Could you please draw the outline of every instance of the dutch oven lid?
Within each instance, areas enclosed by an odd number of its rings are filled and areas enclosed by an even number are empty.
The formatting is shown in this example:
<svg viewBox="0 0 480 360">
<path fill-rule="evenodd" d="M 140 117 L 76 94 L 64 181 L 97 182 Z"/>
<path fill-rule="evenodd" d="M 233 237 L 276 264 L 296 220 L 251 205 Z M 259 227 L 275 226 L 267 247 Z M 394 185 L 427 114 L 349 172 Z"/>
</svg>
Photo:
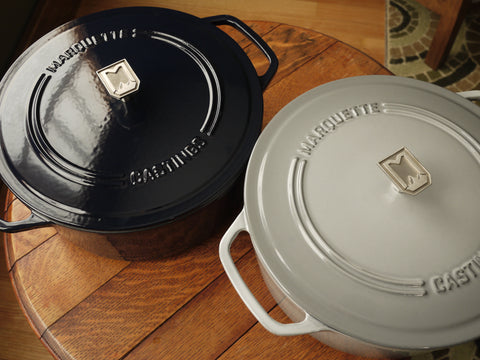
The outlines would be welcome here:
<svg viewBox="0 0 480 360">
<path fill-rule="evenodd" d="M 467 341 L 480 336 L 480 220 L 480 111 L 476 106 L 458 95 L 436 86 L 411 79 L 387 76 L 368 76 L 341 80 L 318 87 L 297 98 L 278 113 L 260 136 L 248 166 L 245 191 L 247 225 L 262 263 L 281 288 L 306 312 L 333 329 L 370 343 L 397 348 L 435 348 Z"/>
<path fill-rule="evenodd" d="M 263 114 L 262 89 L 269 79 L 259 78 L 248 58 L 238 45 L 215 25 L 232 21 L 237 28 L 244 28 L 239 21 L 228 16 L 200 19 L 184 13 L 158 8 L 122 8 L 93 14 L 68 23 L 49 33 L 32 46 L 16 61 L 2 81 L 0 91 L 1 175 L 11 190 L 37 214 L 64 225 L 100 231 L 136 230 L 170 221 L 212 201 L 231 185 L 244 167 L 260 129 Z"/>
</svg>

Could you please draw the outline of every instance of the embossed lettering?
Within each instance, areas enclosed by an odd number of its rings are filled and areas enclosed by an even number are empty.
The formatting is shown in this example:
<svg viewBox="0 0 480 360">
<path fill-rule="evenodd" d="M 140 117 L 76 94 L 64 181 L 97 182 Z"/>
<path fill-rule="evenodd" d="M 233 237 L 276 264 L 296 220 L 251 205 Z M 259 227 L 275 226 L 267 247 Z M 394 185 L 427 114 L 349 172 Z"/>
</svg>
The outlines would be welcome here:
<svg viewBox="0 0 480 360">
<path fill-rule="evenodd" d="M 177 153 L 176 156 L 175 154 L 173 158 L 172 156 L 172 159 L 177 166 L 177 168 L 178 168 L 184 165 L 185 163 L 179 156 Z"/>
<path fill-rule="evenodd" d="M 335 131 L 341 125 L 350 120 L 360 116 L 381 112 L 380 105 L 377 103 L 373 103 L 369 104 L 363 104 L 354 106 L 350 108 L 344 109 L 331 115 L 325 119 L 321 119 L 317 125 L 307 134 L 302 142 L 300 142 L 300 146 L 297 150 L 297 152 L 303 155 L 310 156 L 313 150 L 326 135 Z"/>
<path fill-rule="evenodd" d="M 381 111 L 378 103 L 371 103 L 370 106 L 371 113 L 380 113 Z"/>
<path fill-rule="evenodd" d="M 464 265 L 463 263 L 462 268 L 465 272 L 465 273 L 474 278 L 478 277 L 477 276 L 475 270 L 474 272 L 473 263 L 471 262 L 465 264 Z"/>
<path fill-rule="evenodd" d="M 307 143 L 303 142 L 300 145 L 300 150 L 299 148 L 298 152 L 301 153 L 308 155 L 311 155 L 311 153 L 313 149 L 314 148 Z"/>
<path fill-rule="evenodd" d="M 69 58 L 63 55 L 59 55 L 58 60 L 59 58 L 60 65 L 62 65 L 66 62 L 65 61 L 69 59 Z"/>
<path fill-rule="evenodd" d="M 369 104 L 363 104 L 358 106 L 362 109 L 363 113 L 364 114 L 368 114 L 369 112 L 369 108 L 370 110 Z"/>
<path fill-rule="evenodd" d="M 452 274 L 448 273 L 444 274 L 444 282 L 446 285 L 448 290 L 452 290 L 454 288 L 459 287 L 459 285 L 454 278 Z"/>
<path fill-rule="evenodd" d="M 143 181 L 142 173 L 141 173 L 138 171 L 132 171 L 130 174 L 130 183 L 133 185 L 135 185 L 139 183 L 142 183 Z"/>
<path fill-rule="evenodd" d="M 71 58 L 77 54 L 77 52 L 72 48 L 70 48 L 65 51 L 65 56 L 68 56 L 66 57 Z"/>
<path fill-rule="evenodd" d="M 473 261 L 476 265 L 478 270 L 479 269 L 480 271 L 480 256 L 476 255 L 473 257 Z"/>
<path fill-rule="evenodd" d="M 199 149 L 192 144 L 187 144 L 189 145 L 185 146 L 184 151 L 192 157 L 192 156 L 196 155 L 199 151 Z"/>
<path fill-rule="evenodd" d="M 199 137 L 194 137 L 192 141 L 192 144 L 196 146 L 196 147 L 200 149 L 201 148 L 205 147 L 206 143 L 206 141 Z"/>
<path fill-rule="evenodd" d="M 477 253 L 468 261 L 450 271 L 443 274 L 435 276 L 430 279 L 430 284 L 435 293 L 440 294 L 445 294 L 467 285 L 470 283 L 480 275 L 480 255 Z"/>
<path fill-rule="evenodd" d="M 343 114 L 344 120 L 354 119 L 352 118 L 354 117 L 350 109 L 346 109 L 341 112 L 342 116 Z"/>
<path fill-rule="evenodd" d="M 95 45 L 95 38 L 93 35 L 92 38 L 90 38 L 88 37 L 80 41 L 80 44 L 84 46 L 85 50 L 86 49 Z"/>
<path fill-rule="evenodd" d="M 334 124 L 338 126 L 339 125 L 344 122 L 343 118 L 337 114 L 334 114 L 332 115 L 327 119 L 331 120 Z"/>
<path fill-rule="evenodd" d="M 77 53 L 82 52 L 84 52 L 86 49 L 86 47 L 82 44 L 79 42 L 72 45 L 72 47 Z"/>
<path fill-rule="evenodd" d="M 452 272 L 460 285 L 464 285 L 468 283 L 470 281 L 468 277 L 462 268 L 455 268 Z"/>
<path fill-rule="evenodd" d="M 174 157 L 172 157 L 166 161 L 166 164 L 170 164 L 171 166 L 171 172 L 175 171 L 174 170 L 179 168 L 180 166 L 176 161 Z"/>
<path fill-rule="evenodd" d="M 156 180 L 166 175 L 174 172 L 187 164 L 188 161 L 199 155 L 202 149 L 206 147 L 207 143 L 205 140 L 198 136 L 192 139 L 186 146 L 177 153 L 162 161 L 150 167 L 140 170 L 134 170 L 130 172 L 130 184 L 134 186 Z"/>
<path fill-rule="evenodd" d="M 327 134 L 327 132 L 323 127 L 319 125 L 313 129 L 313 132 L 317 137 L 322 138 Z"/>
<path fill-rule="evenodd" d="M 363 109 L 359 106 L 355 106 L 351 109 L 352 111 L 357 117 L 361 115 L 362 114 L 366 114 L 361 110 Z"/>
<path fill-rule="evenodd" d="M 313 146 L 314 148 L 315 146 L 321 138 L 317 137 L 319 136 L 307 135 L 306 138 L 309 144 Z"/>
<path fill-rule="evenodd" d="M 152 167 L 152 171 L 154 175 L 157 179 L 166 174 L 165 170 L 163 168 L 159 168 L 155 165 L 153 166 Z"/>
<path fill-rule="evenodd" d="M 150 169 L 144 169 L 143 174 L 143 182 L 147 182 L 149 180 L 154 180 L 155 178 L 155 177 Z"/>
<path fill-rule="evenodd" d="M 434 276 L 436 277 L 431 278 L 430 283 L 431 281 L 431 286 L 437 294 L 438 293 L 443 293 L 447 291 L 446 287 L 444 285 L 443 278 L 439 276 Z"/>
<path fill-rule="evenodd" d="M 328 132 L 332 132 L 336 127 L 335 123 L 333 122 L 329 119 L 322 121 L 321 126 Z"/>
<path fill-rule="evenodd" d="M 173 172 L 173 167 L 171 165 L 171 160 L 169 159 L 170 160 L 163 161 L 159 164 L 163 167 L 170 173 Z"/>
<path fill-rule="evenodd" d="M 101 33 L 96 35 L 92 35 L 85 38 L 75 43 L 67 49 L 54 60 L 52 61 L 51 65 L 47 66 L 46 70 L 53 73 L 56 73 L 59 67 L 60 67 L 68 60 L 81 53 L 85 52 L 89 48 L 111 40 L 115 40 L 122 39 L 129 36 L 135 38 L 137 34 L 137 29 L 121 29 L 119 30 L 113 30 L 106 33 Z"/>
<path fill-rule="evenodd" d="M 49 66 L 45 69 L 51 72 L 55 73 L 57 70 L 61 65 L 61 64 L 56 61 L 53 61 L 51 66 Z"/>
</svg>

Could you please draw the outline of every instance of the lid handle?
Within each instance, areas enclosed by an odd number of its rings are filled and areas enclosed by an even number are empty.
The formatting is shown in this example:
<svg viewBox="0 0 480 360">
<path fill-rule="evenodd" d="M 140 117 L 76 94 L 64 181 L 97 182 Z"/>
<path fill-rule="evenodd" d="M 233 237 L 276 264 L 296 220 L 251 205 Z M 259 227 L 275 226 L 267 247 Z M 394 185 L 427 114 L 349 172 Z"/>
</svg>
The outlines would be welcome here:
<svg viewBox="0 0 480 360">
<path fill-rule="evenodd" d="M 269 61 L 269 66 L 266 72 L 262 75 L 259 78 L 262 88 L 265 89 L 275 74 L 278 67 L 278 59 L 273 51 L 261 37 L 248 26 L 238 19 L 229 15 L 219 15 L 205 18 L 203 19 L 216 26 L 223 25 L 231 26 L 243 34 L 254 44 L 259 48 Z"/>
<path fill-rule="evenodd" d="M 8 233 L 18 232 L 32 229 L 49 225 L 52 223 L 40 217 L 32 212 L 28 218 L 18 221 L 10 222 L 0 219 L 0 231 Z"/>
<path fill-rule="evenodd" d="M 307 314 L 302 322 L 285 324 L 279 322 L 271 318 L 249 289 L 243 280 L 234 262 L 230 252 L 231 246 L 239 233 L 247 230 L 244 209 L 238 216 L 222 238 L 220 244 L 219 251 L 220 259 L 227 275 L 240 297 L 251 312 L 262 325 L 269 331 L 274 334 L 281 336 L 291 336 L 314 333 L 321 331 L 330 331 L 331 329 L 324 325 L 314 318 Z"/>
<path fill-rule="evenodd" d="M 382 169 L 395 186 L 399 192 L 405 193 L 411 195 L 416 195 L 431 185 L 432 182 L 430 173 L 427 170 L 413 154 L 405 147 L 404 147 L 378 163 Z"/>
</svg>

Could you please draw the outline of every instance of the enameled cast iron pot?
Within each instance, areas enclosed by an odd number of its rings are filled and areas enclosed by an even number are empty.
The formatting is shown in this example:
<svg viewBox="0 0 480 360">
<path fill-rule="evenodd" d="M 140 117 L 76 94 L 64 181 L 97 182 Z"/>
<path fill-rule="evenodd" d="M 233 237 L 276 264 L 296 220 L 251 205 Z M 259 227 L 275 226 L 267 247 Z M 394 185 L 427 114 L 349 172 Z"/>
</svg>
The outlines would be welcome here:
<svg viewBox="0 0 480 360">
<path fill-rule="evenodd" d="M 434 85 L 411 79 L 388 76 L 364 76 L 336 81 L 316 88 L 297 98 L 278 113 L 260 135 L 248 164 L 244 192 L 244 209 L 221 240 L 220 255 L 224 268 L 242 299 L 265 328 L 278 335 L 311 334 L 321 341 L 346 352 L 375 357 L 400 357 L 466 342 L 480 337 L 480 109 L 465 98 Z M 253 296 L 236 268 L 228 249 L 240 231 L 249 232 L 265 280 L 273 295 L 293 323 L 281 324 L 272 319 Z"/>
<path fill-rule="evenodd" d="M 151 258 L 175 252 L 195 240 L 207 236 L 214 223 L 211 219 L 222 209 L 221 198 L 243 171 L 261 127 L 263 112 L 262 92 L 276 71 L 278 62 L 272 50 L 254 31 L 237 19 L 226 15 L 201 19 L 181 12 L 158 8 L 139 7 L 115 9 L 94 14 L 70 22 L 50 32 L 25 51 L 10 68 L 0 84 L 0 173 L 5 184 L 32 212 L 32 217 L 20 222 L 1 221 L 1 231 L 12 232 L 53 224 L 63 236 L 103 255 L 133 260 Z M 233 39 L 219 29 L 218 25 L 230 25 L 249 39 L 268 58 L 269 66 L 264 75 L 258 76 L 247 55 Z"/>
</svg>

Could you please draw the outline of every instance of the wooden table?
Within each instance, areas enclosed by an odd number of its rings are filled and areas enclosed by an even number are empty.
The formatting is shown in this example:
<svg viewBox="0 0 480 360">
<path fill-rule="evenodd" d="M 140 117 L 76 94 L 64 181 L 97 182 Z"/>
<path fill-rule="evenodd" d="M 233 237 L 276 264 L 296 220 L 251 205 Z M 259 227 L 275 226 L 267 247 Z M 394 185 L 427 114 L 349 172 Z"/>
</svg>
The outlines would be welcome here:
<svg viewBox="0 0 480 360">
<path fill-rule="evenodd" d="M 11 278 L 19 300 L 34 330 L 54 356 L 60 359 L 92 360 L 115 359 L 353 359 L 354 357 L 327 347 L 309 336 L 285 337 L 274 336 L 259 325 L 241 301 L 224 273 L 217 254 L 219 241 L 228 225 L 228 219 L 210 239 L 175 257 L 146 262 L 129 262 L 99 257 L 79 248 L 60 237 L 52 226 L 10 235 L 3 234 Z M 299 95 L 316 86 L 337 79 L 366 74 L 390 74 L 387 70 L 364 54 L 341 42 L 316 32 L 277 23 L 263 22 L 246 22 L 265 39 L 277 54 L 280 65 L 277 73 L 264 94 L 264 125 L 285 105 Z M 261 278 L 252 247 L 247 235 L 241 235 L 235 244 L 232 252 L 239 269 L 255 295 L 275 319 L 289 321 L 272 299 Z M 8 192 L 5 202 L 7 220 L 28 217 L 29 210 Z M 237 39 L 260 71 L 266 66 L 266 61 L 247 40 Z M 238 206 L 232 206 L 230 220 L 237 214 Z"/>
</svg>

